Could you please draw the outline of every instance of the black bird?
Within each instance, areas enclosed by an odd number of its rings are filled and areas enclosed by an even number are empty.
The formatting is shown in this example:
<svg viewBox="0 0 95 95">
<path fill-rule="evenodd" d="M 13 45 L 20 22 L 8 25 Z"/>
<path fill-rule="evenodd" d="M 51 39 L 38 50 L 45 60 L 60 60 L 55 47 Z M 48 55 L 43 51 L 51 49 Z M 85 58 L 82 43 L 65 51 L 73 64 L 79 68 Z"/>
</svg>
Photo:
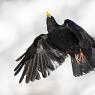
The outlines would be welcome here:
<svg viewBox="0 0 95 95">
<path fill-rule="evenodd" d="M 17 75 L 23 67 L 23 72 L 21 77 L 19 81 L 20 84 L 24 78 L 25 77 L 27 83 L 30 81 L 34 81 L 35 79 L 39 80 L 41 75 L 45 78 L 49 75 L 50 75 L 50 72 L 54 70 L 66 60 L 64 59 L 68 56 L 66 55 L 69 54 L 71 58 L 72 67 L 73 71 L 73 74 L 75 77 L 83 75 L 89 72 L 90 71 L 94 70 L 95 66 L 95 42 L 93 38 L 81 27 L 74 22 L 68 19 L 66 19 L 62 25 L 58 25 L 53 16 L 51 16 L 47 11 L 47 28 L 48 34 L 42 34 L 35 38 L 34 42 L 32 44 L 21 57 L 20 57 L 15 61 L 20 61 L 20 63 L 16 66 L 15 70 L 14 68 L 15 74 L 13 75 Z"/>
</svg>

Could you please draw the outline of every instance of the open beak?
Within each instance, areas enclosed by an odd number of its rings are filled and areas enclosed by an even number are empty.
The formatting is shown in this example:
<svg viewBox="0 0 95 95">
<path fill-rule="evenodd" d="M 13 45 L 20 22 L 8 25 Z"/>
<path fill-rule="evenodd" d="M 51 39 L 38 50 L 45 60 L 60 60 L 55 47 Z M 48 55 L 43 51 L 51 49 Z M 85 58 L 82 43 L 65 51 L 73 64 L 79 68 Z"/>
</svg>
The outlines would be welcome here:
<svg viewBox="0 0 95 95">
<path fill-rule="evenodd" d="M 51 14 L 47 11 L 46 10 L 45 15 L 50 18 L 51 18 Z"/>
</svg>

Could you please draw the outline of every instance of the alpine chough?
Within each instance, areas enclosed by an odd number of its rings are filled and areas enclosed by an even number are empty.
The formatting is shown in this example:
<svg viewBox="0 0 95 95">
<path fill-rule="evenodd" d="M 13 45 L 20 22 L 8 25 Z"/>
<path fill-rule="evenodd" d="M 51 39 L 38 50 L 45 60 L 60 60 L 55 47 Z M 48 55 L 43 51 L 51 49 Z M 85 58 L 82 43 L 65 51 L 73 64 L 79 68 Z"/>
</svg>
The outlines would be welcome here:
<svg viewBox="0 0 95 95">
<path fill-rule="evenodd" d="M 16 66 L 15 70 L 14 68 L 15 74 L 13 75 L 17 75 L 23 67 L 23 72 L 21 77 L 19 81 L 20 84 L 24 78 L 25 76 L 25 80 L 27 84 L 30 81 L 34 81 L 35 79 L 39 80 L 41 78 L 41 74 L 45 79 L 49 74 L 50 76 L 50 72 L 54 70 L 64 62 L 67 55 L 68 54 L 70 55 L 71 59 L 73 74 L 75 77 L 80 76 L 86 74 L 90 71 L 94 70 L 95 66 L 95 42 L 93 38 L 81 27 L 74 22 L 68 19 L 66 19 L 62 25 L 57 24 L 57 23 L 53 16 L 52 16 L 47 12 L 46 11 L 47 17 L 46 21 L 47 25 L 47 29 L 48 33 L 46 34 L 42 34 L 35 38 L 34 42 L 32 44 L 21 57 L 20 57 L 15 61 L 20 61 L 20 63 Z"/>
</svg>

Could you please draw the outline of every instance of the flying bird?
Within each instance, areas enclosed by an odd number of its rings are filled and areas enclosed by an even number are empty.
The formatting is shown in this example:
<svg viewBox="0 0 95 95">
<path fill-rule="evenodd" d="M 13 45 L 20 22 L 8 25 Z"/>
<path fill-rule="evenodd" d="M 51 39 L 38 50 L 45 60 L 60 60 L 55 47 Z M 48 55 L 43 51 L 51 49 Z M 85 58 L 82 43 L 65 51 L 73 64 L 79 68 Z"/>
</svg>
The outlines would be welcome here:
<svg viewBox="0 0 95 95">
<path fill-rule="evenodd" d="M 90 71 L 94 70 L 95 66 L 95 41 L 82 27 L 78 25 L 74 22 L 73 21 L 68 19 L 64 20 L 64 24 L 60 25 L 56 22 L 55 18 L 48 12 L 46 12 L 47 17 L 46 20 L 48 34 L 42 34 L 35 38 L 33 43 L 32 44 L 26 51 L 23 55 L 19 57 L 16 61 L 20 61 L 19 63 L 14 70 L 15 72 L 14 76 L 15 75 L 17 75 L 23 67 L 23 71 L 19 82 L 20 84 L 25 77 L 26 84 L 27 83 L 29 83 L 29 81 L 39 80 L 41 77 L 45 78 L 50 75 L 51 71 L 53 71 L 64 62 L 68 54 L 70 55 L 71 59 L 73 74 L 76 77 L 86 74 Z"/>
</svg>

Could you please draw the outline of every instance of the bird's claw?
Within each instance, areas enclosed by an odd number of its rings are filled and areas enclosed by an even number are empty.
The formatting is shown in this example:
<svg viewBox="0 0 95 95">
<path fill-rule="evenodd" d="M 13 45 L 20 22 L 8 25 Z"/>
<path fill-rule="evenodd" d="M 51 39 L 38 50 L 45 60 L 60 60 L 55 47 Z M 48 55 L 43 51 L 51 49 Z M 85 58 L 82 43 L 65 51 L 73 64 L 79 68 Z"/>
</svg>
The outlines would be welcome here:
<svg viewBox="0 0 95 95">
<path fill-rule="evenodd" d="M 77 63 L 79 64 L 81 61 L 82 60 L 84 59 L 84 55 L 81 49 L 80 48 L 80 53 L 79 54 L 75 54 L 75 58 Z"/>
</svg>

